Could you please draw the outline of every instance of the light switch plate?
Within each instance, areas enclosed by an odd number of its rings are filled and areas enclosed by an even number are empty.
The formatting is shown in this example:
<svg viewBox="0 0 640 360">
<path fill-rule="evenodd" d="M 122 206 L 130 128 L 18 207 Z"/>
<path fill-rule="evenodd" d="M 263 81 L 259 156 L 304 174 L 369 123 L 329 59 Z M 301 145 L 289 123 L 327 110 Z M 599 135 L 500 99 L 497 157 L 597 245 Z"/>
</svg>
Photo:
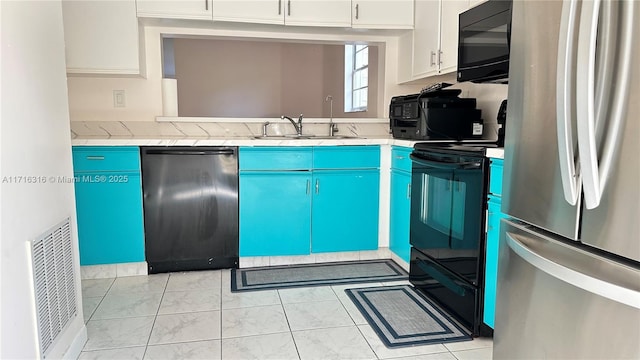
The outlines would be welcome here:
<svg viewBox="0 0 640 360">
<path fill-rule="evenodd" d="M 114 107 L 117 108 L 122 108 L 126 107 L 125 96 L 125 91 L 123 90 L 113 90 L 113 99 Z"/>
</svg>

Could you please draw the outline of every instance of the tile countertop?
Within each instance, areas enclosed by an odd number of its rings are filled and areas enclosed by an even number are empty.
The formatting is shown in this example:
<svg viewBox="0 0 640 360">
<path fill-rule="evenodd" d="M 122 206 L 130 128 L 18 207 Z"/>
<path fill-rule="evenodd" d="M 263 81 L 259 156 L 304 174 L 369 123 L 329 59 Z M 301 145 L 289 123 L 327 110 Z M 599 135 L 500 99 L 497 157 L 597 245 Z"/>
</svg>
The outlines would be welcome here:
<svg viewBox="0 0 640 360">
<path fill-rule="evenodd" d="M 189 139 L 181 138 L 110 138 L 106 139 L 96 138 L 78 138 L 72 139 L 72 145 L 77 146 L 171 146 L 326 146 L 349 145 L 394 145 L 399 146 L 412 147 L 418 141 L 412 141 L 378 137 L 374 138 L 320 139 L 283 139 L 279 138 L 269 139 L 254 139 L 250 137 L 241 137 L 231 138 L 228 137 L 224 138 Z"/>
<path fill-rule="evenodd" d="M 202 118 L 192 119 L 163 118 L 162 121 L 151 122 L 135 121 L 124 122 L 118 121 L 105 122 L 79 121 L 71 122 L 72 145 L 81 146 L 223 146 L 328 146 L 351 145 L 392 145 L 412 148 L 418 141 L 395 139 L 390 135 L 388 121 L 384 119 L 362 119 L 357 122 L 352 119 L 334 119 L 339 125 L 338 138 L 327 138 L 328 123 L 318 122 L 309 119 L 304 128 L 305 134 L 315 134 L 319 138 L 297 139 L 282 138 L 283 134 L 290 134 L 293 130 L 290 123 L 279 119 L 240 119 L 211 122 L 203 122 Z M 263 124 L 265 120 L 270 120 L 268 132 L 275 138 L 254 138 L 263 133 Z M 502 158 L 502 149 L 493 148 L 486 151 L 489 157 Z M 340 138 L 340 136 L 348 136 L 351 138 Z"/>
<path fill-rule="evenodd" d="M 503 159 L 504 157 L 504 148 L 487 148 L 487 154 L 486 152 L 487 157 L 492 158 Z"/>
<path fill-rule="evenodd" d="M 351 145 L 390 145 L 408 147 L 412 148 L 414 144 L 422 141 L 414 141 L 380 137 L 364 138 L 332 139 L 282 139 L 278 138 L 270 139 L 256 139 L 249 137 L 192 139 L 178 138 L 78 138 L 72 139 L 72 145 L 77 146 L 328 146 Z M 487 148 L 487 157 L 502 159 L 504 158 L 504 148 Z"/>
</svg>

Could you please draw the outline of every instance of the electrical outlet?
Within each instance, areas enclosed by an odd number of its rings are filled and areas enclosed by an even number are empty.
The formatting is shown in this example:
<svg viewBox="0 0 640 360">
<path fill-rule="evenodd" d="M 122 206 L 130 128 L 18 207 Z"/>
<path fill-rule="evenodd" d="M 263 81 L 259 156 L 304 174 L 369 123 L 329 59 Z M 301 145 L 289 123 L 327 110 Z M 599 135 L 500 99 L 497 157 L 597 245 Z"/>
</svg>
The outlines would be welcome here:
<svg viewBox="0 0 640 360">
<path fill-rule="evenodd" d="M 125 91 L 123 90 L 113 90 L 113 103 L 115 108 L 122 108 L 126 107 L 125 96 Z"/>
</svg>

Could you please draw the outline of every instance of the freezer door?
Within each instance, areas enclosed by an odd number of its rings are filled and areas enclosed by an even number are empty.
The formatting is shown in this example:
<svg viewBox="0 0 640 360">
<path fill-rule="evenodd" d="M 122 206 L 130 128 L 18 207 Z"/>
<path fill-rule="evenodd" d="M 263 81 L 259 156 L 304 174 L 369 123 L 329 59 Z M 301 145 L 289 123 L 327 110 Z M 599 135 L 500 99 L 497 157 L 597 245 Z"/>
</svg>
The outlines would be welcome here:
<svg viewBox="0 0 640 360">
<path fill-rule="evenodd" d="M 532 231 L 530 227 L 510 221 L 502 220 L 501 228 L 493 359 L 637 359 L 640 355 L 640 300 L 640 269 L 625 266 L 559 241 L 557 236 L 547 233 L 543 234 Z"/>
<path fill-rule="evenodd" d="M 505 145 L 504 180 L 502 207 L 504 213 L 550 231 L 572 239 L 577 239 L 579 206 L 570 204 L 565 200 L 560 172 L 556 101 L 558 47 L 562 8 L 562 1 L 513 1 L 510 67 Z"/>
<path fill-rule="evenodd" d="M 633 14 L 634 19 L 640 19 L 640 3 L 628 2 L 634 6 L 633 10 L 620 9 L 621 15 L 616 22 L 624 29 L 626 20 L 636 28 L 629 31 L 634 38 L 628 39 L 630 46 L 630 56 L 620 55 L 613 62 L 613 76 L 619 77 L 610 83 L 612 87 L 606 92 L 612 95 L 608 100 L 608 114 L 602 126 L 605 130 L 601 142 L 593 142 L 596 146 L 595 152 L 599 155 L 595 185 L 602 188 L 595 191 L 597 196 L 600 191 L 599 205 L 593 209 L 584 208 L 581 235 L 581 242 L 636 261 L 640 261 L 640 130 L 640 53 L 640 28 L 637 21 L 622 18 Z M 618 146 L 617 151 L 613 151 L 612 157 L 606 157 L 606 146 Z M 621 129 L 617 132 L 613 126 L 616 122 L 618 114 L 621 118 Z M 590 183 L 585 177 L 585 187 Z M 626 108 L 615 110 L 618 105 Z M 628 66 L 628 73 L 623 70 Z M 618 52 L 622 51 L 618 46 Z"/>
</svg>

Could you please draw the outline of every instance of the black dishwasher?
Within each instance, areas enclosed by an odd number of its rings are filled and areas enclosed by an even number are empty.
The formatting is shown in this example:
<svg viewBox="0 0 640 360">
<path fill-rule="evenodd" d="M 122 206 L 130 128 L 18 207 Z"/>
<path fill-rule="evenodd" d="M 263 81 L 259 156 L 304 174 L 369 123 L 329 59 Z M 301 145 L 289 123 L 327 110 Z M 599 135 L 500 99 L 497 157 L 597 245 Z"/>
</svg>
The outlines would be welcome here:
<svg viewBox="0 0 640 360">
<path fill-rule="evenodd" d="M 149 273 L 227 268 L 238 267 L 239 236 L 238 217 L 238 174 L 237 147 L 175 147 L 141 147 L 142 178 L 145 236 L 145 250 Z"/>
</svg>

